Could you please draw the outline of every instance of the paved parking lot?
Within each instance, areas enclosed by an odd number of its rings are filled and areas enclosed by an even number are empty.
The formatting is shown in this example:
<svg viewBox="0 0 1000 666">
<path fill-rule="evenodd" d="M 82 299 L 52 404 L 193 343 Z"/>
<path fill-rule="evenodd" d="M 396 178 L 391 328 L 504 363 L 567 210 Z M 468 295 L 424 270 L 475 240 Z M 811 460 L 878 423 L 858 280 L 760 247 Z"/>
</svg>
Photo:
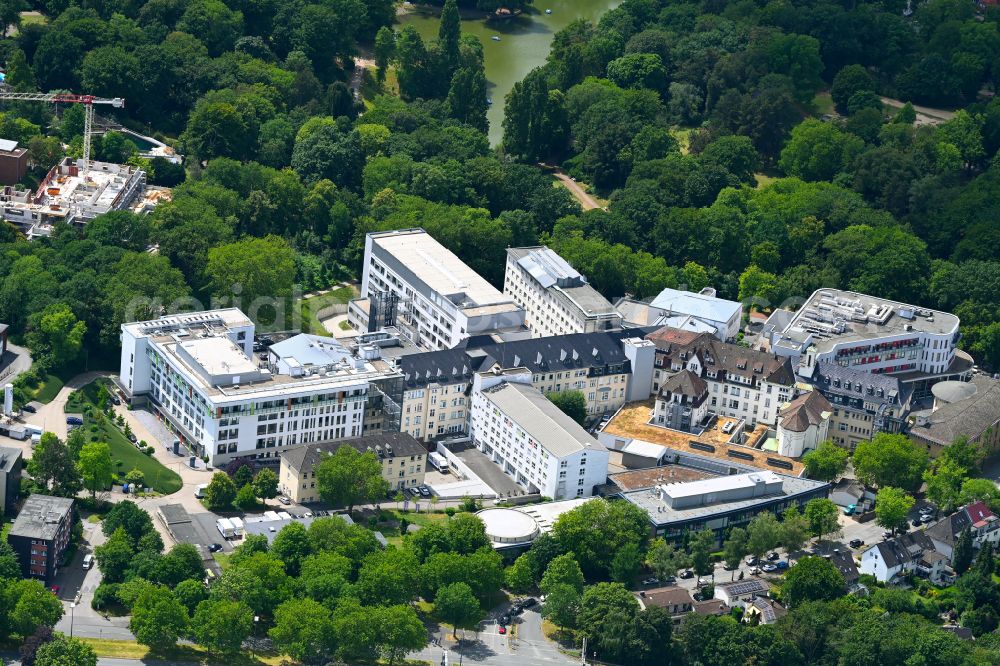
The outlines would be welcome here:
<svg viewBox="0 0 1000 666">
<path fill-rule="evenodd" d="M 450 450 L 499 496 L 512 496 L 525 494 L 524 490 L 511 478 L 507 475 L 487 456 L 471 445 L 448 445 Z"/>
</svg>

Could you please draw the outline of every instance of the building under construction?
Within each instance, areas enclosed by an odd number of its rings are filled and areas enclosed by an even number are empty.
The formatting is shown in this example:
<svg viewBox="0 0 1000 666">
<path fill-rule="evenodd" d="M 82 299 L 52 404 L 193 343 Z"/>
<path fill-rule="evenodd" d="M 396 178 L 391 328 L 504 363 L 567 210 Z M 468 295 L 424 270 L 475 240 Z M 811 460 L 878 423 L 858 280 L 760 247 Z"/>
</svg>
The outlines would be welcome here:
<svg viewBox="0 0 1000 666">
<path fill-rule="evenodd" d="M 54 224 L 61 222 L 80 227 L 101 214 L 116 210 L 131 210 L 135 212 L 148 212 L 163 198 L 168 195 L 168 190 L 146 190 L 146 173 L 141 169 L 128 165 L 91 161 L 89 171 L 83 170 L 81 162 L 67 157 L 51 169 L 35 191 L 19 190 L 12 186 L 4 187 L 0 196 L 0 215 L 20 229 L 29 239 L 50 235 Z"/>
</svg>

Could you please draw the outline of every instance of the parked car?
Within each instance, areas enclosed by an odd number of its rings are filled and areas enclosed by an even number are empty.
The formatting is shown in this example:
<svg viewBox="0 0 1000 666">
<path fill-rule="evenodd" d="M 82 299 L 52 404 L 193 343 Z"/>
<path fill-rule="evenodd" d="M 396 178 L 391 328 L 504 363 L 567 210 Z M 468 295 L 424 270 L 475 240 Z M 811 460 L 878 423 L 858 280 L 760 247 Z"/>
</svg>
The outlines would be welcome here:
<svg viewBox="0 0 1000 666">
<path fill-rule="evenodd" d="M 21 407 L 22 412 L 32 413 L 36 413 L 36 408 L 30 404 L 26 404 Z"/>
<path fill-rule="evenodd" d="M 750 569 L 750 574 L 753 575 L 758 575 L 761 573 L 761 569 L 759 567 L 755 566 Z"/>
<path fill-rule="evenodd" d="M 115 393 L 111 393 L 109 396 L 109 401 L 115 405 L 121 405 L 121 400 L 119 396 Z"/>
<path fill-rule="evenodd" d="M 498 629 L 498 634 L 502 635 L 506 634 L 506 630 L 507 631 L 505 626 L 501 625 Z"/>
<path fill-rule="evenodd" d="M 428 486 L 424 484 L 420 484 L 417 488 L 421 496 L 425 498 L 431 498 L 431 492 Z"/>
<path fill-rule="evenodd" d="M 130 431 L 127 436 L 128 440 L 133 444 L 137 443 L 137 437 L 134 433 Z"/>
<path fill-rule="evenodd" d="M 920 522 L 924 524 L 929 524 L 935 520 L 933 514 L 925 514 L 920 517 Z"/>
<path fill-rule="evenodd" d="M 283 505 L 290 505 L 291 502 L 289 498 L 283 495 L 279 495 L 277 498 L 279 502 Z"/>
<path fill-rule="evenodd" d="M 884 540 L 885 539 L 887 540 L 892 538 L 893 536 L 893 532 L 891 531 L 884 531 L 882 535 Z"/>
<path fill-rule="evenodd" d="M 780 555 L 776 552 L 773 551 L 767 554 L 767 560 L 772 561 L 772 562 L 777 560 L 780 559 Z"/>
<path fill-rule="evenodd" d="M 529 597 L 525 599 L 521 602 L 523 607 L 528 608 L 534 606 L 538 601 L 533 597 Z"/>
<path fill-rule="evenodd" d="M 223 550 L 223 546 L 221 544 L 217 543 L 212 543 L 214 544 L 209 545 L 208 550 L 212 553 L 218 552 Z"/>
<path fill-rule="evenodd" d="M 926 505 L 919 509 L 919 514 L 924 515 L 933 514 L 935 511 L 934 507 Z"/>
<path fill-rule="evenodd" d="M 920 518 L 917 518 L 912 521 L 913 528 L 914 527 L 919 527 L 923 524 Z"/>
<path fill-rule="evenodd" d="M 676 576 L 669 575 L 671 576 L 667 576 L 661 581 L 665 584 L 672 584 L 676 583 L 677 579 Z"/>
<path fill-rule="evenodd" d="M 56 596 L 58 597 L 61 588 L 59 585 L 55 584 L 49 588 L 52 593 Z"/>
<path fill-rule="evenodd" d="M 712 577 L 699 577 L 696 584 L 700 587 L 710 585 L 714 582 Z"/>
<path fill-rule="evenodd" d="M 655 585 L 660 583 L 659 579 L 655 577 L 650 577 L 642 580 L 641 583 L 643 585 Z"/>
<path fill-rule="evenodd" d="M 783 570 L 788 568 L 789 567 L 789 563 L 787 561 L 783 560 L 779 560 L 776 564 L 776 565 L 779 570 Z"/>
<path fill-rule="evenodd" d="M 499 618 L 498 623 L 501 625 L 505 625 L 503 626 L 510 624 L 511 620 L 511 616 L 509 614 L 505 614 Z"/>
<path fill-rule="evenodd" d="M 766 563 L 761 566 L 762 571 L 767 572 L 773 572 L 778 570 L 778 565 L 771 563 Z"/>
<path fill-rule="evenodd" d="M 865 543 L 864 541 L 860 539 L 854 539 L 849 542 L 850 547 L 854 548 L 858 548 L 866 544 Z"/>
<path fill-rule="evenodd" d="M 74 416 L 70 416 L 66 418 L 67 425 L 82 426 L 83 422 L 82 418 Z"/>
<path fill-rule="evenodd" d="M 757 564 L 758 560 L 756 556 L 752 555 L 748 555 L 745 559 L 746 564 L 750 566 L 753 566 Z"/>
<path fill-rule="evenodd" d="M 84 556 L 82 565 L 83 569 L 88 570 L 92 567 L 93 563 L 93 559 L 94 559 L 92 554 L 88 554 Z"/>
<path fill-rule="evenodd" d="M 693 577 L 694 576 L 693 572 L 689 569 L 685 570 L 684 570 L 679 573 L 679 577 L 683 579 L 689 579 Z"/>
</svg>

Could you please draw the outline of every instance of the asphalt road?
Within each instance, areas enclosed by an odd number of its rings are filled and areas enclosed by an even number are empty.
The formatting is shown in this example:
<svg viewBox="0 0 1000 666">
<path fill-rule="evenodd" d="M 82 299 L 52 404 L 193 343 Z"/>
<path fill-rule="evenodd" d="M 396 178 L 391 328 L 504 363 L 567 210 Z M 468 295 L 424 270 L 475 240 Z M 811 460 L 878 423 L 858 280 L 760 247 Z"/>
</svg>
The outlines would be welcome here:
<svg viewBox="0 0 1000 666">
<path fill-rule="evenodd" d="M 493 611 L 481 625 L 478 632 L 465 632 L 464 639 L 457 644 L 450 639 L 451 629 L 441 629 L 431 634 L 436 643 L 418 652 L 410 654 L 410 658 L 427 660 L 434 664 L 474 664 L 486 666 L 509 666 L 514 663 L 520 666 L 568 666 L 579 664 L 579 660 L 561 653 L 554 644 L 544 637 L 541 626 L 542 622 L 538 606 L 526 610 L 519 616 L 515 617 L 506 634 L 500 635 L 496 618 L 509 607 L 505 605 Z"/>
</svg>

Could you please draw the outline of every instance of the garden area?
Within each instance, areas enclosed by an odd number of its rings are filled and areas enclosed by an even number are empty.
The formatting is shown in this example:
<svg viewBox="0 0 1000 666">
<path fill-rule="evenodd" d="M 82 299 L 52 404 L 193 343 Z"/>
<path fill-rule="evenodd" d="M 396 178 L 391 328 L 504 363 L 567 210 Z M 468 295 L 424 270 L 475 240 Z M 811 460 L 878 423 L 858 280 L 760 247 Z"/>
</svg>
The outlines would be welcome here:
<svg viewBox="0 0 1000 666">
<path fill-rule="evenodd" d="M 153 447 L 138 443 L 145 448 L 141 450 L 126 437 L 129 433 L 123 419 L 116 419 L 105 411 L 108 404 L 109 389 L 107 380 L 96 380 L 70 395 L 64 409 L 67 414 L 81 414 L 84 422 L 83 427 L 88 441 L 103 441 L 108 443 L 120 481 L 130 471 L 136 469 L 142 472 L 146 485 L 161 494 L 170 494 L 179 490 L 183 483 L 177 473 L 167 468 L 152 456 Z"/>
<path fill-rule="evenodd" d="M 28 402 L 35 401 L 46 404 L 52 401 L 62 388 L 64 384 L 63 378 L 51 373 L 40 374 L 32 370 L 20 375 L 14 383 L 17 402 L 22 405 Z"/>
<path fill-rule="evenodd" d="M 332 306 L 341 305 L 346 306 L 347 302 L 358 295 L 355 288 L 350 286 L 340 286 L 323 293 L 303 298 L 300 302 L 300 309 L 302 322 L 301 327 L 303 332 L 318 335 L 328 335 L 327 331 L 323 325 L 321 319 L 326 319 L 333 315 L 326 310 Z"/>
</svg>

